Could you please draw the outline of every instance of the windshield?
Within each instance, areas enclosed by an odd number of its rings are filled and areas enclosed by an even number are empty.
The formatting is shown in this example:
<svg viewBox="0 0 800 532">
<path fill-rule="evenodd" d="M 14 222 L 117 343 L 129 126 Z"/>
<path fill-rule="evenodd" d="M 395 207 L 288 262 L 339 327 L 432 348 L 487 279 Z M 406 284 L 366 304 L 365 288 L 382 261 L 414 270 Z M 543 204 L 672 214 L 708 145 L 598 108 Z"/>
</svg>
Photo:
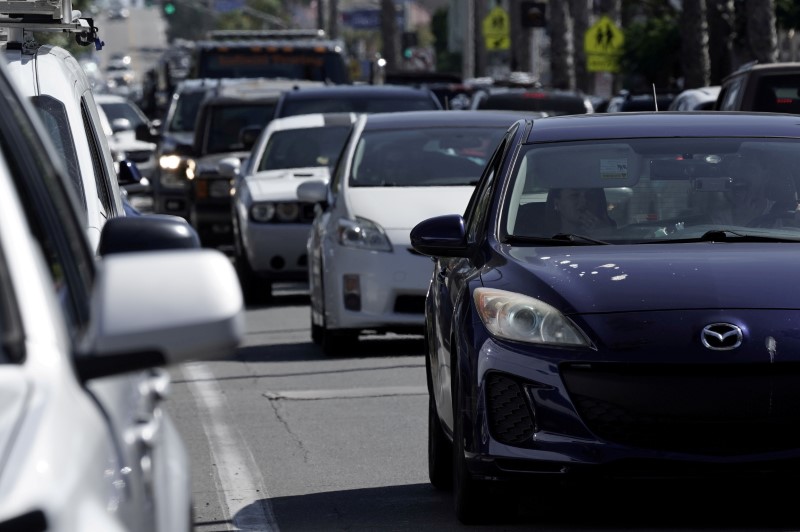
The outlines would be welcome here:
<svg viewBox="0 0 800 532">
<path fill-rule="evenodd" d="M 208 124 L 206 147 L 205 153 L 215 153 L 236 151 L 244 149 L 244 144 L 240 137 L 242 130 L 248 127 L 255 126 L 265 127 L 272 118 L 274 113 L 275 105 L 266 103 L 217 106 L 211 110 L 211 118 Z"/>
<path fill-rule="evenodd" d="M 797 169 L 800 165 L 800 141 L 793 139 L 672 138 L 668 139 L 626 139 L 525 146 L 518 160 L 504 206 L 503 237 L 519 241 L 568 236 L 573 243 L 577 237 L 611 243 L 636 243 L 702 240 L 726 240 L 764 238 L 800 240 L 800 225 L 797 218 Z"/>
<path fill-rule="evenodd" d="M 271 134 L 258 164 L 258 171 L 321 166 L 326 166 L 332 169 L 339 157 L 350 129 L 348 125 L 342 126 L 318 127 L 277 131 Z"/>
<path fill-rule="evenodd" d="M 128 120 L 131 125 L 131 129 L 135 129 L 138 125 L 146 124 L 147 120 L 143 113 L 140 112 L 130 104 L 125 102 L 116 103 L 110 102 L 104 102 L 101 105 L 109 120 L 113 122 L 114 120 L 123 119 Z"/>
<path fill-rule="evenodd" d="M 175 132 L 190 132 L 194 131 L 196 119 L 200 106 L 206 95 L 203 91 L 193 92 L 186 91 L 180 94 L 175 103 L 175 108 L 169 123 L 169 130 Z"/>
<path fill-rule="evenodd" d="M 476 184 L 488 159 L 506 131 L 508 126 L 483 126 L 466 128 L 446 127 L 425 128 L 391 131 L 368 131 L 364 133 L 357 146 L 349 183 L 351 187 L 420 186 L 463 186 Z"/>
</svg>

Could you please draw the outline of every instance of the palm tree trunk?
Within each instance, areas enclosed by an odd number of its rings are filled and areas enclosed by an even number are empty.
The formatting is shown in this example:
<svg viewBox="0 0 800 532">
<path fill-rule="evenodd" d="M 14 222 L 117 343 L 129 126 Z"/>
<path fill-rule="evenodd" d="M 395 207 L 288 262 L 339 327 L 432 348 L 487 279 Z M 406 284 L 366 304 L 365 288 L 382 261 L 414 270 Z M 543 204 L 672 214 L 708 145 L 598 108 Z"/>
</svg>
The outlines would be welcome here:
<svg viewBox="0 0 800 532">
<path fill-rule="evenodd" d="M 709 84 L 710 74 L 708 44 L 708 27 L 706 19 L 706 0 L 683 0 L 680 21 L 681 41 L 682 45 L 681 56 L 682 68 L 684 76 L 683 89 L 702 87 Z"/>
</svg>

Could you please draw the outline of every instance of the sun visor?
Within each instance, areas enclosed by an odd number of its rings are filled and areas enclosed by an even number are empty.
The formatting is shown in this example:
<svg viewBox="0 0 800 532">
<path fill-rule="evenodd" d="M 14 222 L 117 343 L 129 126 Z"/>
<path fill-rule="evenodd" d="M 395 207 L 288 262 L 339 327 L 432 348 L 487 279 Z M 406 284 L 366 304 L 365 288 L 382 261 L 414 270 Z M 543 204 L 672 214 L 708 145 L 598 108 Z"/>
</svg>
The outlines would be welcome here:
<svg viewBox="0 0 800 532">
<path fill-rule="evenodd" d="M 541 147 L 526 153 L 528 175 L 536 187 L 549 188 L 569 187 L 574 188 L 617 187 L 631 187 L 637 183 L 640 173 L 640 159 L 628 144 L 599 144 L 595 146 L 579 146 Z"/>
</svg>

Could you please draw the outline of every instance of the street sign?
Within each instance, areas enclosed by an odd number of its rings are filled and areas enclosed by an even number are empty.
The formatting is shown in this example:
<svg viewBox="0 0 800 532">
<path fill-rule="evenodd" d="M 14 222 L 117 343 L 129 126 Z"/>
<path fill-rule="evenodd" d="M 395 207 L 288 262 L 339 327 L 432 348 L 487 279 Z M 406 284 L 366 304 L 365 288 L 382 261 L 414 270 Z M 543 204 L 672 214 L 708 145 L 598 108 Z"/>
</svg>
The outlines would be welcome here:
<svg viewBox="0 0 800 532">
<path fill-rule="evenodd" d="M 584 39 L 584 48 L 587 58 L 587 70 L 591 72 L 619 72 L 619 59 L 622 54 L 624 45 L 624 34 L 609 17 L 604 15 L 586 31 Z"/>
<path fill-rule="evenodd" d="M 506 50 L 510 49 L 511 40 L 510 39 L 510 21 L 508 13 L 501 6 L 495 6 L 482 21 L 482 26 L 483 34 L 487 51 L 491 51 Z"/>
</svg>

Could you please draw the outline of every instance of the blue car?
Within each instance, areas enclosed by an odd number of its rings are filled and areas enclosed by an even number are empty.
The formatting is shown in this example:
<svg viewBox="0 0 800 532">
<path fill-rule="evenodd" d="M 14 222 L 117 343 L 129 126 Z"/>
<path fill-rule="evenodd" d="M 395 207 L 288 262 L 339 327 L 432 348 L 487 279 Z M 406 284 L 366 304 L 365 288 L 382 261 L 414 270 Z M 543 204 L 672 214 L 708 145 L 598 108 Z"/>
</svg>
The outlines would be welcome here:
<svg viewBox="0 0 800 532">
<path fill-rule="evenodd" d="M 440 216 L 422 221 L 410 233 L 415 251 L 433 257 L 435 265 L 426 299 L 426 362 L 429 392 L 429 477 L 434 487 L 454 490 L 456 515 L 464 523 L 484 522 L 493 516 L 489 497 L 498 481 L 524 480 L 526 486 L 569 485 L 582 479 L 712 479 L 731 474 L 737 481 L 797 474 L 800 446 L 800 232 L 796 181 L 800 176 L 800 122 L 791 115 L 711 112 L 651 112 L 578 115 L 519 120 L 512 126 L 489 161 L 464 213 Z"/>
</svg>

